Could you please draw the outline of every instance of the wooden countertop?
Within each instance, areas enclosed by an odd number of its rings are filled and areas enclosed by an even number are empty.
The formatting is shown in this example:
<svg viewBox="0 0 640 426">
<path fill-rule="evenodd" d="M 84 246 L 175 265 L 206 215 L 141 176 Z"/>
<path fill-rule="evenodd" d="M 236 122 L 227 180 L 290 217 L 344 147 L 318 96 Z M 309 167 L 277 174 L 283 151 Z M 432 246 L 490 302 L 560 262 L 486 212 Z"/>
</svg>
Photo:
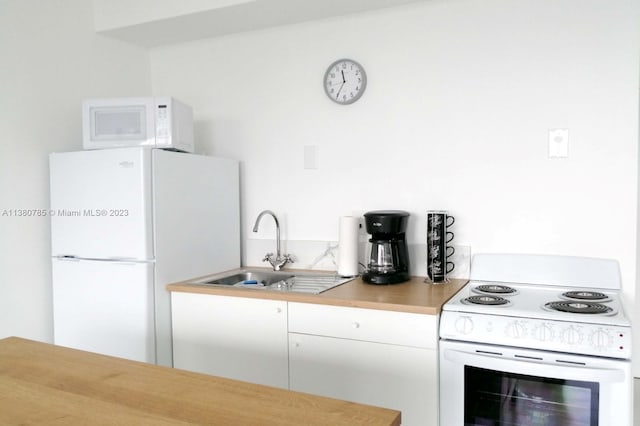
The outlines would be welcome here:
<svg viewBox="0 0 640 426">
<path fill-rule="evenodd" d="M 46 424 L 69 425 L 81 424 L 102 425 L 114 424 L 125 425 L 213 424 L 224 425 L 400 425 L 400 415 L 397 411 L 210 376 L 86 352 L 18 338 L 12 337 L 0 340 L 0 424 Z"/>
<path fill-rule="evenodd" d="M 242 297 L 250 297 L 298 302 L 374 309 L 434 315 L 440 313 L 443 304 L 462 288 L 469 281 L 457 279 L 452 279 L 442 284 L 425 283 L 424 277 L 413 277 L 407 282 L 389 285 L 373 285 L 363 282 L 361 278 L 357 278 L 351 281 L 319 294 L 310 294 L 258 289 L 229 288 L 200 284 L 192 284 L 188 281 L 197 281 L 203 277 L 172 284 L 167 286 L 168 291 L 200 293 Z M 308 272 L 320 272 L 318 271 L 303 271 Z"/>
</svg>

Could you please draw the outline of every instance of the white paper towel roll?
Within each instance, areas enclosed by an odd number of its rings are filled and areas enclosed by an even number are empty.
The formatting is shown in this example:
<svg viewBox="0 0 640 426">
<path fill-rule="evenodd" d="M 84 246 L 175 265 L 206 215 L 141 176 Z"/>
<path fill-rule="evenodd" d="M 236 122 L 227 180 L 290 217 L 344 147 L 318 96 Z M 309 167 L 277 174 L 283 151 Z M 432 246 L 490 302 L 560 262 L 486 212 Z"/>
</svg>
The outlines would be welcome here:
<svg viewBox="0 0 640 426">
<path fill-rule="evenodd" d="M 358 247 L 359 225 L 359 218 L 351 216 L 340 217 L 339 226 L 338 270 L 338 275 L 346 277 L 352 277 L 359 275 L 358 260 Z"/>
</svg>

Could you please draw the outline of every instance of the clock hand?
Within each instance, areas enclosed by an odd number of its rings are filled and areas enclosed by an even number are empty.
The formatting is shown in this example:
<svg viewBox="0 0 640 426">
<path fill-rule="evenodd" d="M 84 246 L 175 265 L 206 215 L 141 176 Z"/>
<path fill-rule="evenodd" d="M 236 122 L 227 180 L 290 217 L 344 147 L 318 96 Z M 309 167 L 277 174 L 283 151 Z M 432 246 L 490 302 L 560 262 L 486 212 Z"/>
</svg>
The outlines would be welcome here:
<svg viewBox="0 0 640 426">
<path fill-rule="evenodd" d="M 341 70 L 342 77 L 343 81 L 343 85 L 346 81 L 344 74 L 344 70 Z"/>
<path fill-rule="evenodd" d="M 343 82 L 341 85 L 340 89 L 337 91 L 336 95 L 336 99 L 338 99 L 340 92 L 342 89 L 345 83 Z"/>
</svg>

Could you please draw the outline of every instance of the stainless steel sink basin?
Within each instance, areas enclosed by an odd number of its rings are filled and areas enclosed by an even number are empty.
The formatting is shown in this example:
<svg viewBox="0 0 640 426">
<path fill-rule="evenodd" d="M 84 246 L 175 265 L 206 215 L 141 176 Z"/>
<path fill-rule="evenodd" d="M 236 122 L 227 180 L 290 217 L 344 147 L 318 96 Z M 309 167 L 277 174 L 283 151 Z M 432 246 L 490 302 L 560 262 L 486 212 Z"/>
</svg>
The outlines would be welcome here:
<svg viewBox="0 0 640 426">
<path fill-rule="evenodd" d="M 269 286 L 277 282 L 293 278 L 293 275 L 288 273 L 243 271 L 205 281 L 204 284 L 211 284 L 227 286 L 247 286 L 251 285 L 264 287 Z"/>
<path fill-rule="evenodd" d="M 189 283 L 197 284 L 201 284 L 225 287 L 238 287 L 242 288 L 294 292 L 299 292 L 317 294 L 347 282 L 353 279 L 340 277 L 333 273 L 281 272 L 275 272 L 256 269 L 243 268 L 209 276 Z"/>
</svg>

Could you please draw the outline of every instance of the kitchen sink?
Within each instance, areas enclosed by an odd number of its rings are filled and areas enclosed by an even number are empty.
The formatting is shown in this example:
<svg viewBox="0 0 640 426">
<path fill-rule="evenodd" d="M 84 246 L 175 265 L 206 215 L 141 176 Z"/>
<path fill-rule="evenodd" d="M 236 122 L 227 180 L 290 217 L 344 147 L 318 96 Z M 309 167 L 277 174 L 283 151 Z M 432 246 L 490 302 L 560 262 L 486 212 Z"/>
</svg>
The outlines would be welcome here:
<svg viewBox="0 0 640 426">
<path fill-rule="evenodd" d="M 267 271 L 255 269 L 256 270 L 244 268 L 206 277 L 189 283 L 196 284 L 200 284 L 224 287 L 234 287 L 252 289 L 256 289 L 317 294 L 335 287 L 353 279 L 340 277 L 333 273 L 283 272 Z"/>
<path fill-rule="evenodd" d="M 293 278 L 293 275 L 288 273 L 243 271 L 232 274 L 216 278 L 202 282 L 204 284 L 212 284 L 226 286 L 246 286 L 250 285 L 263 286 L 269 286 L 277 282 Z"/>
</svg>

